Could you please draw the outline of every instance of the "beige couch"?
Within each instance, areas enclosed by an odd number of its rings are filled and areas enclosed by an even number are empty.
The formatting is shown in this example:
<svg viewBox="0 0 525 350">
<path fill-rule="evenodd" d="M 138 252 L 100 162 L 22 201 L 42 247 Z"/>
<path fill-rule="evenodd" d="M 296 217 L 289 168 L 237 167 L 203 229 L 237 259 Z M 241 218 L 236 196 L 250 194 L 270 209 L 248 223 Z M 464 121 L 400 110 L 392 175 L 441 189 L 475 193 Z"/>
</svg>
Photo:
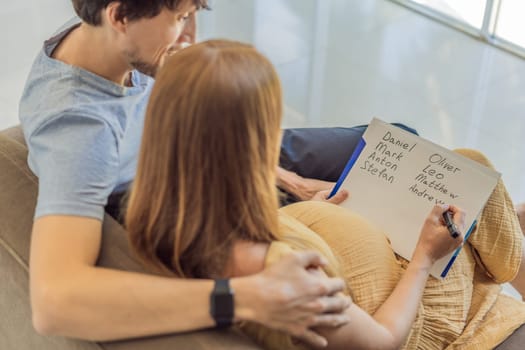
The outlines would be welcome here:
<svg viewBox="0 0 525 350">
<path fill-rule="evenodd" d="M 128 349 L 132 350 L 149 349 L 161 350 L 166 349 L 261 349 L 250 340 L 235 331 L 207 331 L 126 341 L 97 343 L 54 337 L 44 337 L 37 334 L 32 328 L 28 284 L 28 266 L 30 235 L 37 192 L 37 180 L 26 165 L 27 150 L 19 127 L 0 131 L 0 315 L 0 350 L 50 349 L 55 350 Z M 123 228 L 107 214 L 104 223 L 102 248 L 98 265 L 126 270 L 142 271 L 141 266 L 131 258 Z"/>
</svg>

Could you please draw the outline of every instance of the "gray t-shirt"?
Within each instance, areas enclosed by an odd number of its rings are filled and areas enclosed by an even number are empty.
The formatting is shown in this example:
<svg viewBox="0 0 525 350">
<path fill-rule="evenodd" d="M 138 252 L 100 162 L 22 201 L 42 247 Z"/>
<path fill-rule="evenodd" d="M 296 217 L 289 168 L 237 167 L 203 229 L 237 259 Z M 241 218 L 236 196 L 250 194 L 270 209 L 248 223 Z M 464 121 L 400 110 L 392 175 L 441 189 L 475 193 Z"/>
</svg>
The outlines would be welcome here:
<svg viewBox="0 0 525 350">
<path fill-rule="evenodd" d="M 138 151 L 143 128 L 145 110 L 154 80 L 136 71 L 132 72 L 132 87 L 123 87 L 85 70 L 71 66 L 50 57 L 53 51 L 63 38 L 79 24 L 77 19 L 75 24 L 71 24 L 64 30 L 44 43 L 43 49 L 36 58 L 28 78 L 20 104 L 20 118 L 29 151 L 28 162 L 31 169 L 39 179 L 39 190 L 35 218 L 47 215 L 71 215 L 96 218 L 102 220 L 108 198 L 112 192 L 122 190 L 135 176 Z"/>
</svg>

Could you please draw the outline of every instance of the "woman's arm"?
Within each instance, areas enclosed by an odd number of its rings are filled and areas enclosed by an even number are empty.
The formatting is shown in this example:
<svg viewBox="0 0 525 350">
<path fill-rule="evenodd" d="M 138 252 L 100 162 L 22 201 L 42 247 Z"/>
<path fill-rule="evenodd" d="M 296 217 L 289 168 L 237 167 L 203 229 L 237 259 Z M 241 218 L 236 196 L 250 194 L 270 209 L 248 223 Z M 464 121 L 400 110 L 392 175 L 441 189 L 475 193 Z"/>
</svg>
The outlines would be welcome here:
<svg viewBox="0 0 525 350">
<path fill-rule="evenodd" d="M 436 206 L 428 216 L 422 229 L 419 241 L 407 269 L 392 293 L 372 316 L 354 304 L 346 311 L 352 322 L 337 329 L 318 329 L 328 339 L 328 349 L 383 349 L 398 349 L 405 342 L 415 318 L 430 270 L 435 261 L 457 248 L 464 241 L 462 236 L 453 239 L 441 219 L 443 212 L 449 209 L 454 212 L 454 221 L 463 231 L 464 223 L 464 213 L 455 207 L 441 206 Z"/>
</svg>

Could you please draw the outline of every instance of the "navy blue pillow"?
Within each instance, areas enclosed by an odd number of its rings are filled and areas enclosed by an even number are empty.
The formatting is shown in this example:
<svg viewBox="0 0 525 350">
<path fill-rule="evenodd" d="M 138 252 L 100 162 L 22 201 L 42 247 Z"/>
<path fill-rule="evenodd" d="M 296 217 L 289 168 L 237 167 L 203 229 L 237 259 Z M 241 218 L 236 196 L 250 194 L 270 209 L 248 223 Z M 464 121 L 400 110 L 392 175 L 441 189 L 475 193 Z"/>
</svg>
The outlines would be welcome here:
<svg viewBox="0 0 525 350">
<path fill-rule="evenodd" d="M 304 177 L 324 180 L 333 182 L 337 181 L 340 175 L 367 127 L 367 124 L 349 128 L 336 127 L 328 128 L 306 128 L 286 129 L 283 133 L 280 158 L 280 166 L 285 169 L 292 171 Z M 416 130 L 399 123 L 392 124 L 417 135 Z"/>
</svg>

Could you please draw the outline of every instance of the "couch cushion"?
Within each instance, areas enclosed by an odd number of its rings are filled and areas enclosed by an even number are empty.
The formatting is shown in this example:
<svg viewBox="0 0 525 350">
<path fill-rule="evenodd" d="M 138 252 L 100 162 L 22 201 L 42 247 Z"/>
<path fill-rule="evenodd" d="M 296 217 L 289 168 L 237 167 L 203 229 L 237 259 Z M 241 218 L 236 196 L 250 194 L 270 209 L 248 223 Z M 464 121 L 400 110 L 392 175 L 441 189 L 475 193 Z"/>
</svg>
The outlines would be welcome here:
<svg viewBox="0 0 525 350">
<path fill-rule="evenodd" d="M 0 137 L 0 237 L 12 250 L 18 254 L 23 262 L 27 263 L 32 222 L 37 192 L 37 180 L 28 167 L 26 162 L 27 152 L 26 148 L 21 144 L 14 140 L 1 135 Z"/>
<path fill-rule="evenodd" d="M 153 349 L 159 350 L 166 349 L 259 349 L 250 340 L 234 331 L 208 331 L 148 338 L 117 342 L 99 343 L 99 344 L 61 338 L 38 336 L 32 327 L 29 303 L 28 272 L 30 237 L 37 194 L 37 180 L 26 164 L 27 150 L 20 140 L 21 130 L 13 129 L 8 132 L 0 132 L 0 274 L 6 282 L 0 290 L 0 309 L 6 311 L 7 317 L 0 318 L 0 349 L 123 349 L 130 350 Z M 131 257 L 124 228 L 106 214 L 103 227 L 102 246 L 98 264 L 105 267 L 143 272 L 141 265 Z"/>
</svg>

